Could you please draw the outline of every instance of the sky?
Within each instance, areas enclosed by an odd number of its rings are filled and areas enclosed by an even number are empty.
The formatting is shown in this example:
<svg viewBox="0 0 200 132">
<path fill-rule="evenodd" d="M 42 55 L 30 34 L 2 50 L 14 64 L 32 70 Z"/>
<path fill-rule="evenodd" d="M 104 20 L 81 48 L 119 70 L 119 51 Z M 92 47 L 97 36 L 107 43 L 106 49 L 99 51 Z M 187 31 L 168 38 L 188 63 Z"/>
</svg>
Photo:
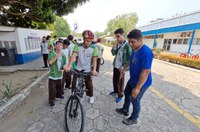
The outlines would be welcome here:
<svg viewBox="0 0 200 132">
<path fill-rule="evenodd" d="M 120 15 L 126 13 L 136 12 L 138 16 L 139 20 L 137 26 L 136 24 L 137 27 L 145 25 L 149 23 L 149 21 L 154 20 L 158 18 L 165 18 L 163 19 L 171 18 L 177 14 L 175 13 L 182 14 L 195 11 L 200 10 L 200 0 L 90 0 L 90 1 L 75 9 L 75 11 L 64 17 L 70 25 L 72 31 L 73 29 L 74 31 L 74 23 L 77 22 L 78 28 L 78 32 L 82 32 L 84 30 L 88 29 L 94 32 L 97 31 L 102 32 L 106 29 L 107 25 L 107 23 L 110 19 L 114 18 L 118 15 Z"/>
</svg>

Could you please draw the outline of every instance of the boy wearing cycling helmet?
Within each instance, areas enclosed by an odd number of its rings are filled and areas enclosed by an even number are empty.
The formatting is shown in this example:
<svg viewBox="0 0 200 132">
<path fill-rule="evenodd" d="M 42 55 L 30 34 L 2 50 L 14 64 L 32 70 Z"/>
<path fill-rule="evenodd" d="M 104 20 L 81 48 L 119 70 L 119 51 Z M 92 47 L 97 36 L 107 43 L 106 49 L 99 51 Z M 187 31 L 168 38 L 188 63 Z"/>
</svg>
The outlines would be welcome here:
<svg viewBox="0 0 200 132">
<path fill-rule="evenodd" d="M 92 45 L 91 46 L 92 41 L 94 38 L 94 33 L 89 30 L 85 30 L 82 34 L 84 42 L 80 44 L 75 45 L 72 56 L 70 60 L 69 65 L 64 67 L 65 71 L 67 71 L 71 70 L 73 61 L 75 60 L 76 56 L 78 56 L 78 58 L 76 70 L 78 72 L 80 72 L 84 70 L 84 72 L 92 72 L 93 75 L 95 75 L 97 74 L 96 69 L 96 65 L 98 54 L 98 52 L 96 48 Z M 94 102 L 93 91 L 93 86 L 92 79 L 91 75 L 85 78 L 86 89 L 88 89 L 87 93 L 86 93 L 90 98 L 89 97 L 89 102 L 92 104 Z M 72 91 L 76 88 L 76 84 L 77 76 L 75 75 L 73 76 L 72 87 Z M 93 67 L 92 69 L 91 63 L 93 63 Z"/>
</svg>

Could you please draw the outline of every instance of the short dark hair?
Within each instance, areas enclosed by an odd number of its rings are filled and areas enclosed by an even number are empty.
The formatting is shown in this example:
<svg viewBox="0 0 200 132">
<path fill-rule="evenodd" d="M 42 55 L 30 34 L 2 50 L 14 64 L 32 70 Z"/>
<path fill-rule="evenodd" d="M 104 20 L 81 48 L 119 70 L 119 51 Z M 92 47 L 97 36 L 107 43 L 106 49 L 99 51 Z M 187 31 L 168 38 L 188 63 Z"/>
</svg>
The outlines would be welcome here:
<svg viewBox="0 0 200 132">
<path fill-rule="evenodd" d="M 74 39 L 73 35 L 68 35 L 67 39 L 71 41 Z"/>
<path fill-rule="evenodd" d="M 46 39 L 49 40 L 51 38 L 50 34 L 49 36 L 48 34 Z"/>
<path fill-rule="evenodd" d="M 70 41 L 67 39 L 66 38 L 63 42 L 64 45 L 70 45 Z"/>
<path fill-rule="evenodd" d="M 63 41 L 63 39 L 61 38 L 57 39 L 60 41 Z"/>
<path fill-rule="evenodd" d="M 97 41 L 99 44 L 101 42 L 101 38 L 98 38 Z"/>
<path fill-rule="evenodd" d="M 56 34 L 55 36 L 54 34 L 54 38 L 57 38 Z"/>
<path fill-rule="evenodd" d="M 114 33 L 115 34 L 123 34 L 124 32 L 125 31 L 121 28 L 117 29 Z"/>
<path fill-rule="evenodd" d="M 130 31 L 128 35 L 127 34 L 127 38 L 131 39 L 135 39 L 139 40 L 139 39 L 143 38 L 141 30 L 135 29 L 131 31 Z"/>
<path fill-rule="evenodd" d="M 58 41 L 60 40 L 56 41 L 56 46 L 58 43 L 62 43 L 62 41 Z"/>
</svg>

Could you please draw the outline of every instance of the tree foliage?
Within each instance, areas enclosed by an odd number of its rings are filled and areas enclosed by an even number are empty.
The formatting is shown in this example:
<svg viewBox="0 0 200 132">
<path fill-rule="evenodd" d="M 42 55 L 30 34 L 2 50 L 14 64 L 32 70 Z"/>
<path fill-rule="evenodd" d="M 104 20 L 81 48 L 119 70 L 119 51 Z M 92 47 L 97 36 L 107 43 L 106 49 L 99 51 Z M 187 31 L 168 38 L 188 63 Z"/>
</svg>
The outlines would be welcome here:
<svg viewBox="0 0 200 132">
<path fill-rule="evenodd" d="M 106 34 L 105 32 L 99 32 L 97 31 L 94 33 L 96 37 L 100 37 Z"/>
<path fill-rule="evenodd" d="M 67 37 L 70 33 L 70 29 L 69 25 L 65 19 L 61 17 L 59 17 L 57 16 L 55 21 L 54 24 L 55 25 L 54 30 L 54 34 L 58 36 L 59 37 Z"/>
<path fill-rule="evenodd" d="M 15 26 L 19 27 L 34 28 L 46 28 L 47 25 L 54 22 L 55 20 L 55 15 L 61 16 L 66 15 L 74 11 L 74 9 L 81 5 L 90 0 L 0 0 L 0 25 Z"/>
<path fill-rule="evenodd" d="M 106 33 L 111 32 L 109 33 L 114 34 L 114 31 L 119 28 L 123 28 L 125 36 L 126 35 L 127 35 L 129 31 L 130 31 L 135 28 L 136 25 L 138 21 L 138 17 L 136 13 L 128 13 L 130 14 L 125 14 L 119 15 L 112 19 L 107 23 L 107 27 L 105 31 Z"/>
</svg>

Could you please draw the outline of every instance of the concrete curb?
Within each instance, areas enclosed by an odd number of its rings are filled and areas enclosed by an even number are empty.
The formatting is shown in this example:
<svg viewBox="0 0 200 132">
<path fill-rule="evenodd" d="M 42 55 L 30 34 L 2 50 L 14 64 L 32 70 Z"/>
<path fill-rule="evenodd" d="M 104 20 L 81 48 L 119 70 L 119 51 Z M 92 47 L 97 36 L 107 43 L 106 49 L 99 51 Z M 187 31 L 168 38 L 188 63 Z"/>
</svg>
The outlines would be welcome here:
<svg viewBox="0 0 200 132">
<path fill-rule="evenodd" d="M 22 104 L 25 99 L 29 96 L 32 90 L 32 89 L 36 84 L 40 83 L 42 79 L 46 77 L 49 73 L 49 71 L 48 71 L 44 73 L 33 82 L 28 86 L 20 92 L 14 96 L 5 104 L 1 106 L 0 107 L 0 119 L 11 112 L 16 108 Z"/>
<path fill-rule="evenodd" d="M 50 69 L 38 68 L 19 68 L 15 69 L 0 69 L 0 73 L 13 73 L 17 71 L 47 71 Z"/>
<path fill-rule="evenodd" d="M 160 62 L 168 65 L 175 66 L 181 68 L 186 69 L 191 71 L 200 73 L 200 70 L 195 69 L 188 67 L 176 64 L 175 64 L 161 60 L 157 59 L 154 59 L 154 61 Z"/>
</svg>

